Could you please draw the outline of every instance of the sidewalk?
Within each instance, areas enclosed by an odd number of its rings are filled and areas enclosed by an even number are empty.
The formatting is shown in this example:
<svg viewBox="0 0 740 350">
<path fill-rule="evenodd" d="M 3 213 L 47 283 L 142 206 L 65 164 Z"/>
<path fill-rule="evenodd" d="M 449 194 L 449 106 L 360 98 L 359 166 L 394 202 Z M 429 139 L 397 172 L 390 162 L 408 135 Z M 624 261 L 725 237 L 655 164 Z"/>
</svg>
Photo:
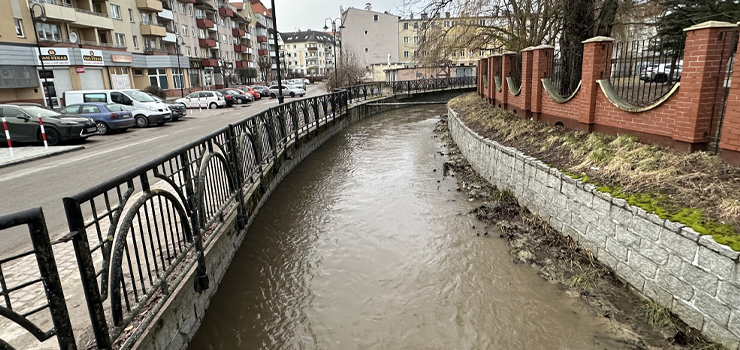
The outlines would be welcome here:
<svg viewBox="0 0 740 350">
<path fill-rule="evenodd" d="M 10 148 L 0 148 L 0 168 L 33 160 L 82 149 L 85 147 L 77 144 L 76 146 L 57 146 L 51 147 L 47 150 L 42 146 L 13 147 L 13 156 L 11 156 Z"/>
</svg>

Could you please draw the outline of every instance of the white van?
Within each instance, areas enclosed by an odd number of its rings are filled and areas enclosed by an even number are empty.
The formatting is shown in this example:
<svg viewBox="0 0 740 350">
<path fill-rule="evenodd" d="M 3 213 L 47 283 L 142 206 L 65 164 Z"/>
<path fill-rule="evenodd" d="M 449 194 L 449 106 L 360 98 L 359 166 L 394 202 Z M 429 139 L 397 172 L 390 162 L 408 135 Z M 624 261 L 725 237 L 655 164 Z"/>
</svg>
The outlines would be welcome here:
<svg viewBox="0 0 740 350">
<path fill-rule="evenodd" d="M 65 106 L 73 104 L 96 102 L 115 103 L 131 106 L 140 109 L 146 109 L 154 112 L 171 113 L 165 104 L 157 101 L 146 93 L 136 89 L 128 89 L 126 90 L 91 90 L 65 91 L 63 95 Z"/>
</svg>

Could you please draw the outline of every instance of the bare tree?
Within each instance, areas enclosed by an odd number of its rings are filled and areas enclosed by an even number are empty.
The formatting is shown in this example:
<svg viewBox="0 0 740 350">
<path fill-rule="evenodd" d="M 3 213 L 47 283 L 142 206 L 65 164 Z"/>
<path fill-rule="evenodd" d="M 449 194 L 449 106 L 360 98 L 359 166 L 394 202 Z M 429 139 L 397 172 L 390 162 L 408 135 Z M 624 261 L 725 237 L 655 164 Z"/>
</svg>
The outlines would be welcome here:
<svg viewBox="0 0 740 350">
<path fill-rule="evenodd" d="M 269 80 L 272 67 L 272 60 L 267 56 L 261 56 L 257 62 L 261 79 L 265 84 L 269 84 Z"/>
<path fill-rule="evenodd" d="M 336 81 L 333 68 L 327 71 L 328 80 L 326 86 L 327 91 L 333 91 L 334 89 L 354 85 L 362 81 L 367 72 L 367 67 L 362 62 L 359 56 L 352 48 L 345 44 L 345 46 L 338 62 L 337 68 Z"/>
</svg>

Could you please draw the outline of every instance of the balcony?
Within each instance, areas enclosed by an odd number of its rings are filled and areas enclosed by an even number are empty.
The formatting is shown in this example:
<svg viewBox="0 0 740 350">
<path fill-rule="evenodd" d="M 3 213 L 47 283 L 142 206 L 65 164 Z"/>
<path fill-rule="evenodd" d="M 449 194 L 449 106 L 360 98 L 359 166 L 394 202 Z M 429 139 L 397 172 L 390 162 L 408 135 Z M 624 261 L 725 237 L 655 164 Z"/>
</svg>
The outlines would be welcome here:
<svg viewBox="0 0 740 350">
<path fill-rule="evenodd" d="M 185 3 L 194 3 L 197 1 L 195 0 L 177 0 L 177 1 Z"/>
<path fill-rule="evenodd" d="M 247 66 L 251 68 L 255 68 L 256 66 L 256 64 L 254 62 L 250 61 Z"/>
<path fill-rule="evenodd" d="M 264 49 L 259 49 L 258 51 L 258 55 L 261 56 L 267 56 L 268 54 L 268 50 Z"/>
<path fill-rule="evenodd" d="M 272 34 L 274 32 L 273 28 L 268 28 L 267 30 L 269 34 Z"/>
<path fill-rule="evenodd" d="M 214 22 L 211 20 L 204 18 L 198 18 L 200 19 L 196 19 L 196 24 L 198 28 L 205 29 L 210 29 L 214 27 Z"/>
<path fill-rule="evenodd" d="M 202 59 L 202 66 L 205 67 L 218 67 L 218 63 L 217 59 L 212 58 L 210 59 Z"/>
<path fill-rule="evenodd" d="M 218 42 L 217 44 L 216 40 L 212 39 L 199 39 L 199 46 L 201 47 L 208 48 L 212 48 L 217 47 Z"/>
<path fill-rule="evenodd" d="M 270 45 L 274 45 L 275 43 L 273 39 L 271 38 L 268 39 L 268 44 Z"/>
<path fill-rule="evenodd" d="M 168 54 L 167 50 L 159 48 L 145 48 L 144 51 L 145 55 L 168 55 Z"/>
<path fill-rule="evenodd" d="M 253 53 L 253 49 L 249 47 L 248 47 L 246 51 L 244 52 L 251 55 Z"/>
<path fill-rule="evenodd" d="M 247 67 L 247 62 L 243 61 L 235 61 L 235 67 L 238 68 L 243 68 Z"/>
<path fill-rule="evenodd" d="M 234 51 L 237 52 L 246 52 L 247 48 L 246 45 L 234 45 Z"/>
<path fill-rule="evenodd" d="M 174 19 L 173 13 L 171 10 L 165 9 L 163 10 L 157 14 L 158 17 L 164 19 L 171 21 Z"/>
<path fill-rule="evenodd" d="M 267 41 L 267 37 L 265 36 L 257 36 L 257 42 L 260 43 L 266 43 Z"/>
<path fill-rule="evenodd" d="M 144 36 L 152 36 L 165 37 L 167 34 L 165 27 L 153 24 L 141 24 L 140 27 L 141 35 Z"/>
<path fill-rule="evenodd" d="M 232 35 L 235 37 L 240 37 L 245 35 L 247 33 L 243 30 L 238 28 L 233 28 L 232 31 Z"/>
<path fill-rule="evenodd" d="M 242 37 L 248 40 L 251 40 L 251 34 L 247 32 L 242 36 Z"/>
<path fill-rule="evenodd" d="M 162 2 L 157 0 L 136 0 L 136 5 L 138 9 L 142 11 L 153 12 L 159 12 L 163 11 L 163 9 Z"/>
<path fill-rule="evenodd" d="M 164 38 L 161 39 L 166 42 L 174 43 L 177 41 L 176 34 L 168 32 Z"/>
<path fill-rule="evenodd" d="M 76 8 L 74 10 L 76 13 L 76 18 L 75 25 L 86 27 L 104 28 L 110 30 L 114 29 L 113 26 L 113 20 L 105 14 Z"/>
<path fill-rule="evenodd" d="M 220 7 L 218 10 L 219 15 L 222 16 L 229 17 L 233 17 L 234 15 L 233 9 L 232 11 L 231 9 L 224 7 Z"/>
<path fill-rule="evenodd" d="M 60 2 L 52 1 L 43 1 L 44 8 L 48 19 L 66 22 L 76 22 L 76 13 L 72 5 Z M 36 3 L 40 3 L 40 1 L 32 1 Z"/>
</svg>

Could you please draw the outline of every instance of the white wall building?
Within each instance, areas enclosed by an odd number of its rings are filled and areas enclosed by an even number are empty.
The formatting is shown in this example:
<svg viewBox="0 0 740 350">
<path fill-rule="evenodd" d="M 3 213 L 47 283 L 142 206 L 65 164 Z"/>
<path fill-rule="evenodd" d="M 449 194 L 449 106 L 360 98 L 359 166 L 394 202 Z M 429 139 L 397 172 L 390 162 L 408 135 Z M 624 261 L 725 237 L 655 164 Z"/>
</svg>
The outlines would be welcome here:
<svg viewBox="0 0 740 350">
<path fill-rule="evenodd" d="M 307 76 L 322 76 L 333 69 L 334 65 L 334 38 L 331 34 L 323 32 L 308 30 L 309 31 L 288 32 L 280 33 L 281 42 L 281 54 L 285 65 L 284 69 L 291 72 L 303 74 Z M 340 56 L 340 48 L 336 47 L 336 55 Z M 336 45 L 340 46 L 340 41 L 337 37 Z"/>
</svg>

